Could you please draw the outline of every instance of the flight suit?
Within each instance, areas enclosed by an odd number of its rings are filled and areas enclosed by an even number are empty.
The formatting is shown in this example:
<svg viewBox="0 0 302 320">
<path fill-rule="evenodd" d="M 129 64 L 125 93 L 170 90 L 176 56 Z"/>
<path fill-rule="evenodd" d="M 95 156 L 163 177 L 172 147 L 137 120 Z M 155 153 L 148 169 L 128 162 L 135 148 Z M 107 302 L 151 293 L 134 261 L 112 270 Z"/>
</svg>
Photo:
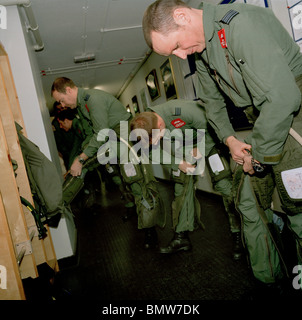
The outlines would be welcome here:
<svg viewBox="0 0 302 320">
<path fill-rule="evenodd" d="M 89 158 L 83 166 L 84 174 L 89 170 L 92 170 L 101 164 L 97 160 L 97 152 L 104 141 L 98 141 L 98 134 L 101 129 L 111 129 L 117 131 L 121 121 L 127 121 L 131 116 L 117 99 L 109 93 L 99 90 L 92 89 L 88 90 L 84 90 L 83 88 L 78 88 L 77 105 L 77 113 L 79 117 L 73 118 L 73 128 L 75 131 L 77 136 L 82 138 L 82 142 L 81 149 Z M 133 207 L 134 203 L 129 199 L 132 198 L 126 190 L 118 169 L 112 171 L 112 180 L 119 188 L 126 202 L 125 207 Z M 69 193 L 70 186 L 73 181 L 66 181 L 66 199 L 70 200 L 74 196 Z"/>
<path fill-rule="evenodd" d="M 97 153 L 97 152 L 104 141 L 98 141 L 99 132 L 103 129 L 113 129 L 116 133 L 118 138 L 124 137 L 124 140 L 128 138 L 128 132 L 124 132 L 125 128 L 119 125 L 123 121 L 129 121 L 131 118 L 131 114 L 127 112 L 123 105 L 114 96 L 101 90 L 89 89 L 91 90 L 85 90 L 81 88 L 78 88 L 78 98 L 77 96 L 78 105 L 77 109 L 79 114 L 90 122 L 93 129 L 94 134 L 87 146 L 84 148 L 83 152 L 89 157 Z M 130 194 L 124 184 L 124 179 L 122 180 L 119 175 L 114 175 L 113 180 L 119 187 L 126 202 L 126 208 L 133 208 L 134 204 L 132 201 L 133 197 L 136 204 L 136 210 L 139 217 L 139 221 L 145 211 L 141 204 L 141 199 L 143 194 L 147 194 L 148 191 L 144 190 L 146 184 L 137 182 L 129 183 L 131 191 Z M 117 141 L 117 158 L 120 159 L 125 155 L 125 152 L 129 152 L 129 145 L 127 145 L 119 139 Z M 144 168 L 145 178 L 153 177 L 153 174 L 151 165 L 145 165 Z M 157 195 L 156 185 L 153 182 L 155 181 L 150 181 L 152 191 Z M 124 164 L 120 163 L 119 165 L 122 172 L 122 176 L 125 178 Z M 139 224 L 138 228 L 146 228 L 144 224 Z M 162 216 L 159 220 L 161 225 L 164 224 Z M 125 130 L 129 130 L 128 126 Z M 122 144 L 122 149 L 119 148 Z M 118 152 L 121 150 L 121 154 Z"/>
<path fill-rule="evenodd" d="M 165 135 L 163 141 L 167 138 L 171 141 L 171 133 L 176 141 L 179 136 L 181 145 L 193 142 L 193 144 L 189 145 L 189 149 L 197 146 L 204 159 L 210 155 L 218 154 L 214 147 L 216 144 L 210 133 L 211 129 L 208 124 L 204 108 L 198 102 L 178 99 L 172 100 L 160 105 L 149 107 L 150 110 L 157 113 L 164 120 L 166 127 Z M 183 178 L 188 180 L 180 182 L 172 173 L 175 183 L 175 198 L 172 205 L 173 225 L 176 232 L 193 231 L 197 225 L 201 225 L 200 216 L 200 210 L 198 201 L 195 197 L 195 188 L 194 183 L 197 177 L 196 175 L 187 175 L 183 174 Z M 225 204 L 229 203 L 229 199 L 231 195 L 232 183 L 231 172 L 226 163 L 224 169 L 218 174 L 214 173 L 215 178 L 212 179 L 214 188 L 222 194 Z M 240 229 L 240 222 L 237 215 L 226 204 L 226 210 L 229 216 L 230 226 L 232 232 L 238 232 Z M 175 155 L 170 165 L 166 164 L 173 173 L 178 173 L 178 169 L 179 161 L 175 161 Z M 186 152 L 182 152 L 179 156 L 179 160 L 187 156 Z M 190 132 L 186 133 L 186 129 L 193 129 L 193 135 L 189 136 Z M 202 137 L 198 137 L 197 129 L 202 130 Z M 180 136 L 174 135 L 175 129 L 180 131 Z M 204 138 L 204 144 L 201 143 L 200 138 Z M 202 163 L 204 167 L 206 162 Z M 208 161 L 207 163 L 210 169 Z"/>
<path fill-rule="evenodd" d="M 208 120 L 216 132 L 220 140 L 224 142 L 228 136 L 237 136 L 228 118 L 225 100 L 223 95 L 227 95 L 233 102 L 236 107 L 243 107 L 254 126 L 251 134 L 246 138 L 246 142 L 252 145 L 252 157 L 263 164 L 271 165 L 274 172 L 280 161 L 284 161 L 284 145 L 291 139 L 288 135 L 292 122 L 299 121 L 297 115 L 300 109 L 301 101 L 301 92 L 295 81 L 302 73 L 302 57 L 298 46 L 283 27 L 270 9 L 244 4 L 233 4 L 216 6 L 208 3 L 202 3 L 200 7 L 203 11 L 203 21 L 206 49 L 199 55 L 196 65 L 198 76 L 197 92 L 205 106 Z M 272 211 L 270 207 L 272 194 L 271 182 L 275 179 L 263 178 L 258 180 L 245 175 L 241 180 L 237 206 L 243 217 L 243 230 L 253 272 L 256 278 L 266 283 L 273 282 L 282 276 L 280 257 L 277 252 L 277 248 L 267 226 L 272 221 Z M 289 220 L 295 220 L 291 225 L 297 238 L 297 243 L 301 243 L 302 235 L 302 216 L 301 212 L 293 216 L 288 215 Z M 262 182 L 269 190 L 260 205 L 257 196 L 257 189 Z M 301 153 L 301 147 L 295 146 L 295 154 Z"/>
<path fill-rule="evenodd" d="M 83 151 L 89 158 L 95 154 L 96 154 L 99 148 L 105 141 L 98 141 L 98 135 L 101 129 L 112 129 L 114 130 L 119 127 L 120 121 L 128 121 L 132 115 L 126 111 L 126 110 L 119 100 L 110 94 L 101 90 L 92 89 L 88 90 L 84 90 L 83 88 L 78 88 L 78 92 L 77 101 L 78 105 L 77 109 L 80 116 L 86 118 L 93 129 L 93 135 L 88 144 Z"/>
</svg>

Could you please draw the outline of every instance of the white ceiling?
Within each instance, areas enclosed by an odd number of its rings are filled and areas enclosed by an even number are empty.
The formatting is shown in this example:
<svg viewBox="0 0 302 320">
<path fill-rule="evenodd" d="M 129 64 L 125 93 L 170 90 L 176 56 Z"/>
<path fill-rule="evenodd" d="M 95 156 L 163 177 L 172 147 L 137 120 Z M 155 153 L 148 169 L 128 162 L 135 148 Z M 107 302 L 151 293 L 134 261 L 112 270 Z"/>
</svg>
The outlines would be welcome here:
<svg viewBox="0 0 302 320">
<path fill-rule="evenodd" d="M 50 91 L 53 80 L 62 76 L 71 78 L 79 87 L 94 88 L 99 88 L 117 96 L 125 83 L 146 57 L 149 50 L 144 40 L 141 25 L 144 10 L 155 0 L 31 0 L 31 6 L 44 45 L 44 49 L 35 53 L 37 58 L 48 108 L 52 109 L 53 100 L 50 96 Z M 74 57 L 90 53 L 95 54 L 95 61 L 74 64 Z"/>
</svg>

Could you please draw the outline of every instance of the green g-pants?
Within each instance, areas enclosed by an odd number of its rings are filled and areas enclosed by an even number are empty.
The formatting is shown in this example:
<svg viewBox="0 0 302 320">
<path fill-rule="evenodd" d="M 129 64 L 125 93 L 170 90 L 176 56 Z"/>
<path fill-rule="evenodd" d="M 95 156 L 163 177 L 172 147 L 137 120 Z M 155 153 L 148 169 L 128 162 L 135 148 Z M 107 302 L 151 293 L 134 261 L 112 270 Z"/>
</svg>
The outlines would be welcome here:
<svg viewBox="0 0 302 320">
<path fill-rule="evenodd" d="M 231 202 L 232 182 L 232 180 L 231 175 L 230 177 L 226 177 L 216 182 L 213 182 L 213 188 L 222 195 L 224 206 L 228 217 L 229 225 L 231 233 L 240 232 L 241 228 L 240 224 L 241 224 L 239 215 L 234 209 Z"/>
<path fill-rule="evenodd" d="M 178 206 L 182 206 L 179 215 L 178 222 L 175 229 L 176 232 L 190 231 L 194 231 L 195 221 L 195 191 L 194 187 L 193 176 L 188 176 L 187 186 L 181 183 L 175 183 L 174 190 L 174 200 L 172 204 L 172 215 L 175 207 L 175 210 Z M 183 195 L 183 201 L 178 201 L 178 199 L 182 199 Z"/>
<path fill-rule="evenodd" d="M 257 279 L 265 283 L 270 283 L 275 282 L 275 280 L 282 277 L 281 267 L 278 253 L 269 233 L 266 225 L 257 208 L 257 203 L 252 188 L 249 175 L 245 175 L 244 179 L 239 192 L 239 197 L 237 205 L 238 210 L 243 214 L 243 221 L 242 228 L 246 245 L 248 250 L 251 267 L 254 275 Z M 264 210 L 267 221 L 271 222 L 273 213 L 271 209 Z"/>
</svg>

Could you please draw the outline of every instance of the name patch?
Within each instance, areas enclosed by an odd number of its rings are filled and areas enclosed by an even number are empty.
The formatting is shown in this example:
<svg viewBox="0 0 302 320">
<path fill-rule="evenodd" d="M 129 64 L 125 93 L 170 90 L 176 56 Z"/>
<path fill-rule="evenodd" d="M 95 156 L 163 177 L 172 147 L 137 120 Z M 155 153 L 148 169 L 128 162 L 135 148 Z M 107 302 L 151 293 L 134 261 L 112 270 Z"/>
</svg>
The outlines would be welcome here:
<svg viewBox="0 0 302 320">
<path fill-rule="evenodd" d="M 176 128 L 180 128 L 186 124 L 181 118 L 178 118 L 174 120 L 170 123 Z"/>
<path fill-rule="evenodd" d="M 227 46 L 225 34 L 225 29 L 222 29 L 218 31 L 218 34 L 221 46 L 223 47 L 221 48 L 227 48 Z"/>
</svg>

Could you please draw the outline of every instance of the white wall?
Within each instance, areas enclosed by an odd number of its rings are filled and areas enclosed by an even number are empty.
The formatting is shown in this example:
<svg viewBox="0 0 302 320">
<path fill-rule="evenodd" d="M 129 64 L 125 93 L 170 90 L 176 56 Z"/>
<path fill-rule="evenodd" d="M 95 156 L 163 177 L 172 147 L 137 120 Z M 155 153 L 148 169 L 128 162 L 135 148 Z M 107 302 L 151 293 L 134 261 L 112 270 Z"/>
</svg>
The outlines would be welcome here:
<svg viewBox="0 0 302 320">
<path fill-rule="evenodd" d="M 37 95 L 36 83 L 34 78 L 34 74 L 36 71 L 29 55 L 27 48 L 26 40 L 23 33 L 23 27 L 20 18 L 17 6 L 7 6 L 7 29 L 0 29 L 0 40 L 8 55 L 10 62 L 21 109 L 23 116 L 28 138 L 38 145 L 42 152 L 51 160 L 51 157 L 46 134 L 45 126 L 43 122 L 42 115 L 40 108 L 40 101 L 43 97 Z"/>
<path fill-rule="evenodd" d="M 25 20 L 23 8 L 19 8 L 16 6 L 7 6 L 7 29 L 0 29 L 0 41 L 4 47 L 8 55 L 12 71 L 26 130 L 29 139 L 36 144 L 45 155 L 56 164 L 59 172 L 61 173 L 60 164 L 50 121 L 49 112 L 46 105 L 39 72 L 37 64 L 31 36 L 27 31 L 25 27 Z M 63 218 L 60 222 L 58 228 L 50 228 L 56 253 L 58 259 L 70 256 L 75 252 L 76 244 L 75 226 L 72 220 Z"/>
</svg>

